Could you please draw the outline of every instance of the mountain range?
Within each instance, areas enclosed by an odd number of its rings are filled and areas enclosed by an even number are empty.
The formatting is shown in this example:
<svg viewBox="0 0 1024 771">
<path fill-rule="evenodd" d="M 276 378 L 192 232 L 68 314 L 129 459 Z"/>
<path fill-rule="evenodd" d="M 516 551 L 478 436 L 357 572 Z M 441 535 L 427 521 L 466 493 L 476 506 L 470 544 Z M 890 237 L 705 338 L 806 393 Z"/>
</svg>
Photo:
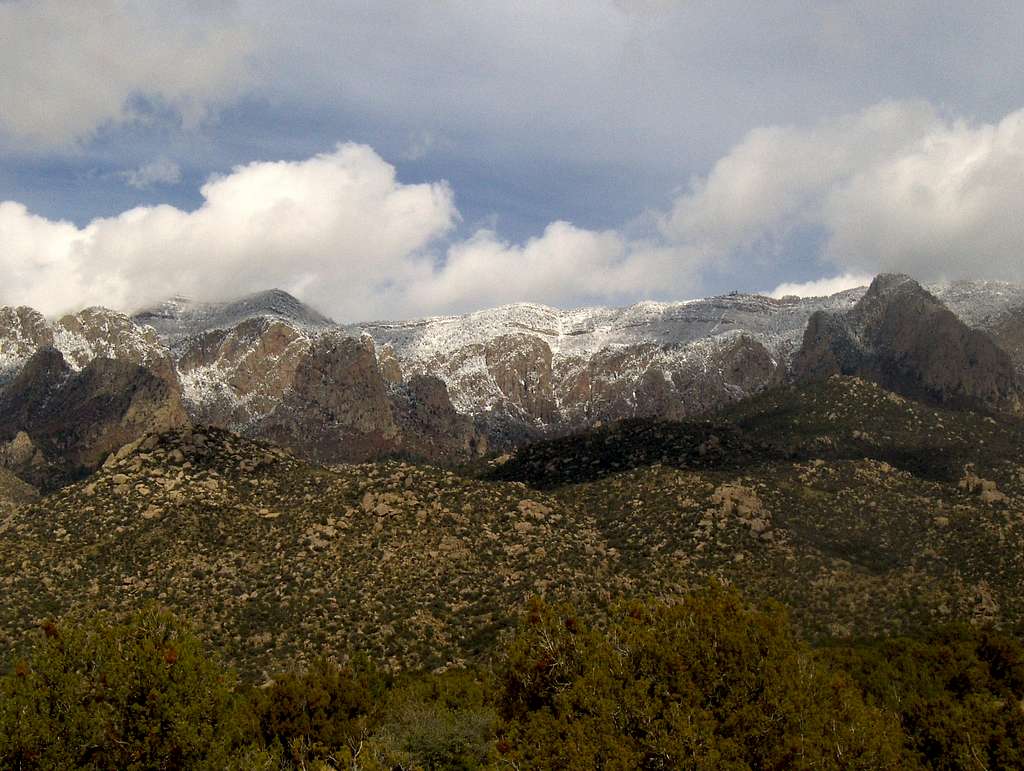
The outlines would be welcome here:
<svg viewBox="0 0 1024 771">
<path fill-rule="evenodd" d="M 53 320 L 25 307 L 0 309 L 0 586 L 8 599 L 0 613 L 0 647 L 14 656 L 42 620 L 85 606 L 126 610 L 153 599 L 197 621 L 207 639 L 251 676 L 360 648 L 395 667 L 450 667 L 484 656 L 530 596 L 566 598 L 598 612 L 620 596 L 678 598 L 710 580 L 736 584 L 754 598 L 783 600 L 804 633 L 815 639 L 898 633 L 954 621 L 1011 626 L 1024 623 L 1024 456 L 1024 286 L 977 282 L 925 287 L 905 275 L 880 275 L 869 286 L 818 299 L 734 294 L 688 302 L 563 311 L 536 305 L 509 306 L 461 316 L 341 325 L 276 289 L 223 304 L 174 299 L 131 315 L 94 307 Z"/>
<path fill-rule="evenodd" d="M 463 315 L 340 325 L 281 290 L 271 290 L 228 302 L 196 302 L 178 297 L 131 314 L 93 307 L 52 320 L 27 307 L 0 307 L 0 465 L 38 487 L 48 490 L 92 471 L 121 446 L 147 433 L 193 425 L 213 426 L 279 445 L 305 459 L 326 464 L 396 457 L 449 465 L 628 418 L 680 419 L 710 413 L 773 387 L 837 374 L 865 378 L 913 399 L 1004 414 L 1020 414 L 1024 404 L 1024 285 L 989 282 L 962 282 L 924 287 L 906 276 L 881 275 L 868 287 L 819 298 L 769 297 L 737 293 L 692 301 L 567 310 L 522 303 Z"/>
</svg>

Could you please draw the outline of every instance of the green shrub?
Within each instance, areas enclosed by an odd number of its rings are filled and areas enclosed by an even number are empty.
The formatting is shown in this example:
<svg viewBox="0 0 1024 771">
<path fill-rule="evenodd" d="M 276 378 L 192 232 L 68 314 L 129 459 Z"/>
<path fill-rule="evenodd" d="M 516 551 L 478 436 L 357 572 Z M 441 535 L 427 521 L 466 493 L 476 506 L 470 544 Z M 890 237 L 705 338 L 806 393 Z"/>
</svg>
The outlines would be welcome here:
<svg viewBox="0 0 1024 771">
<path fill-rule="evenodd" d="M 46 623 L 28 658 L 18 662 L 0 681 L 0 766 L 13 769 L 58 768 L 133 769 L 227 768 L 231 752 L 244 732 L 233 691 L 233 675 L 209 656 L 194 633 L 168 612 L 152 607 L 122 617 L 103 612 L 86 617 L 84 613 L 56 624 Z"/>
<path fill-rule="evenodd" d="M 869 700 L 897 713 L 907 736 L 906 745 L 921 764 L 936 769 L 1024 768 L 1024 646 L 1013 637 L 991 630 L 978 630 L 956 625 L 919 638 L 893 638 L 825 649 L 824 656 L 850 673 L 865 691 Z"/>
<path fill-rule="evenodd" d="M 844 676 L 825 669 L 791 633 L 786 615 L 780 609 L 752 610 L 735 592 L 713 587 L 672 606 L 653 602 L 627 602 L 614 609 L 606 630 L 591 628 L 568 608 L 533 605 L 499 670 L 499 706 L 506 725 L 498 748 L 521 767 L 625 768 L 902 768 L 902 738 L 894 716 L 864 704 L 858 689 Z"/>
<path fill-rule="evenodd" d="M 496 759 L 494 742 L 497 714 L 489 704 L 485 683 L 468 671 L 455 670 L 440 674 L 425 674 L 408 678 L 391 694 L 382 726 L 373 739 L 372 754 L 385 768 L 452 769 L 477 769 Z"/>
<path fill-rule="evenodd" d="M 314 760 L 333 757 L 342 751 L 355 753 L 379 722 L 387 683 L 383 674 L 365 658 L 358 658 L 348 665 L 341 667 L 326 659 L 318 659 L 307 671 L 286 673 L 276 677 L 269 686 L 249 692 L 251 705 L 264 745 L 271 748 L 278 746 L 289 761 L 300 767 Z"/>
</svg>

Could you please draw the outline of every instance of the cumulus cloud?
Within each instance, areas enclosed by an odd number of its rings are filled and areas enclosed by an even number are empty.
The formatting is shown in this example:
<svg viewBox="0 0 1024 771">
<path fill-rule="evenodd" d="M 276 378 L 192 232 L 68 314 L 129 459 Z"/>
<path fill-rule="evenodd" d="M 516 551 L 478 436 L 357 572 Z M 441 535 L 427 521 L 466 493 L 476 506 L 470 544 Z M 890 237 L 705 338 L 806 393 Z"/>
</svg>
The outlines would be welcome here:
<svg viewBox="0 0 1024 771">
<path fill-rule="evenodd" d="M 679 261 L 682 256 L 671 249 L 628 240 L 616 231 L 596 231 L 580 228 L 564 221 L 556 221 L 547 226 L 542 234 L 521 244 L 508 243 L 489 230 L 480 230 L 471 237 L 450 247 L 443 264 L 420 283 L 409 288 L 403 305 L 414 312 L 425 313 L 447 310 L 466 310 L 518 301 L 540 302 L 560 306 L 590 302 L 629 302 L 640 296 L 664 293 L 666 282 L 685 276 L 687 286 L 694 276 L 686 273 Z"/>
<path fill-rule="evenodd" d="M 213 106 L 238 95 L 246 82 L 246 57 L 252 50 L 254 37 L 246 27 L 237 23 L 225 3 L 200 4 L 153 0 L 141 3 L 124 0 L 91 0 L 87 2 L 66 2 L 62 0 L 13 0 L 0 5 L 0 130 L 21 140 L 40 145 L 57 145 L 88 136 L 102 126 L 138 119 L 137 99 L 148 99 L 176 112 L 185 125 L 196 125 Z"/>
<path fill-rule="evenodd" d="M 823 234 L 822 261 L 857 275 L 886 271 L 904 271 L 922 279 L 969 277 L 1024 280 L 1024 195 L 1024 109 L 991 124 L 945 119 L 926 103 L 891 102 L 809 127 L 775 127 L 754 129 L 681 197 L 661 222 L 662 233 L 673 242 L 690 244 L 710 264 L 743 253 L 780 256 L 791 246 L 792 234 L 810 229 Z"/>
<path fill-rule="evenodd" d="M 868 286 L 874 277 L 869 274 L 843 274 L 837 276 L 804 282 L 792 283 L 782 283 L 767 294 L 772 297 L 777 299 L 788 296 L 809 297 L 818 297 L 827 296 L 850 289 Z"/>
<path fill-rule="evenodd" d="M 0 203 L 0 266 L 6 275 L 2 301 L 29 304 L 51 314 L 93 303 L 130 310 L 177 292 L 200 298 L 225 297 L 275 286 L 294 291 L 343 318 L 357 318 L 378 310 L 379 295 L 390 285 L 404 286 L 431 272 L 431 262 L 423 249 L 450 230 L 458 216 L 451 191 L 445 183 L 405 185 L 396 180 L 395 170 L 367 146 L 348 144 L 301 162 L 258 162 L 239 167 L 226 176 L 211 179 L 200 189 L 205 202 L 191 213 L 168 205 L 134 208 L 115 217 L 95 219 L 83 228 L 34 216 L 17 202 Z"/>
<path fill-rule="evenodd" d="M 447 183 L 404 184 L 397 180 L 395 169 L 366 145 L 345 144 L 302 162 L 254 162 L 208 182 L 200 189 L 205 202 L 191 213 L 168 205 L 138 207 L 114 217 L 96 219 L 82 228 L 36 216 L 17 202 L 0 203 L 0 267 L 7 275 L 0 302 L 29 304 L 51 314 L 93 303 L 131 310 L 178 293 L 202 299 L 221 299 L 274 286 L 292 291 L 342 321 L 465 310 L 515 301 L 537 301 L 563 305 L 587 301 L 625 301 L 690 285 L 685 251 L 659 242 L 628 239 L 615 230 L 592 231 L 558 220 L 524 243 L 509 243 L 487 228 L 447 244 L 444 239 L 460 219 Z"/>
<path fill-rule="evenodd" d="M 139 189 L 146 189 L 160 185 L 173 185 L 179 183 L 182 177 L 181 168 L 175 161 L 165 158 L 159 158 L 135 169 L 128 170 L 120 174 L 129 186 Z"/>
<path fill-rule="evenodd" d="M 514 301 L 538 301 L 562 306 L 692 296 L 708 272 L 733 270 L 752 254 L 785 265 L 786 250 L 809 230 L 818 231 L 823 280 L 777 286 L 771 294 L 824 294 L 867 283 L 878 271 L 903 270 L 923 280 L 965 277 L 1024 279 L 1024 196 L 1024 110 L 989 125 L 948 120 L 924 103 L 887 103 L 810 127 L 772 127 L 753 130 L 667 211 L 652 218 L 657 227 L 593 230 L 557 220 L 526 241 L 510 242 L 488 227 L 453 241 L 452 232 L 461 218 L 448 183 L 402 184 L 393 167 L 366 145 L 346 144 L 303 161 L 254 162 L 209 180 L 201 189 L 203 204 L 191 212 L 167 205 L 140 207 L 81 226 L 39 217 L 17 202 L 0 203 L 0 266 L 6 278 L 0 301 L 31 304 L 51 313 L 95 302 L 131 310 L 176 292 L 200 298 L 221 298 L 275 286 L 292 291 L 343 321 L 461 311 Z"/>
</svg>

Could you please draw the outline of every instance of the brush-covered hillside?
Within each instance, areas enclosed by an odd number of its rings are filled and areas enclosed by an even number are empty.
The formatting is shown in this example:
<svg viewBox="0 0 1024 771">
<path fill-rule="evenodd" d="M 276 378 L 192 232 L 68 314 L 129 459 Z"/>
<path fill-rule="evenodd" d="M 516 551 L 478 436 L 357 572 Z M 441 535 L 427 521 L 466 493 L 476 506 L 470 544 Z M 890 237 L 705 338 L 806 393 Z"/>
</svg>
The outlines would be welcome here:
<svg viewBox="0 0 1024 771">
<path fill-rule="evenodd" d="M 301 663 L 321 654 L 340 656 L 357 647 L 395 665 L 433 667 L 455 663 L 484 649 L 512 612 L 532 595 L 568 596 L 592 592 L 616 571 L 593 520 L 583 510 L 517 484 L 475 481 L 430 467 L 392 463 L 321 468 L 297 460 L 280 450 L 221 431 L 190 429 L 149 436 L 122 449 L 95 474 L 13 514 L 0 525 L 0 586 L 5 598 L 0 614 L 0 646 L 9 654 L 40 621 L 84 604 L 127 610 L 154 599 L 196 621 L 208 639 L 237 663 L 273 668 Z"/>
<path fill-rule="evenodd" d="M 1015 625 L 1024 618 L 1024 453 L 1024 425 L 1013 419 L 939 409 L 913 402 L 856 378 L 833 377 L 826 381 L 776 390 L 746 401 L 714 420 L 695 423 L 625 422 L 581 435 L 538 444 L 493 461 L 479 473 L 488 478 L 522 481 L 590 514 L 620 562 L 619 578 L 627 592 L 670 596 L 711 576 L 786 602 L 805 630 L 814 635 L 850 636 L 911 630 L 922 625 L 959 620 Z"/>
<path fill-rule="evenodd" d="M 459 472 L 395 462 L 325 468 L 300 461 L 281 450 L 216 429 L 187 429 L 149 435 L 113 454 L 95 475 L 9 513 L 0 526 L 1 645 L 11 655 L 41 621 L 82 605 L 130 609 L 152 598 L 194 620 L 204 636 L 249 672 L 361 649 L 398 668 L 441 667 L 483 656 L 529 597 L 566 598 L 598 611 L 616 596 L 678 597 L 713 578 L 786 603 L 805 632 L 815 637 L 893 633 L 956 620 L 1014 626 L 1024 620 L 1024 428 L 1018 420 L 920 405 L 856 378 L 834 377 L 822 382 L 782 388 L 741 403 L 712 422 L 629 421 L 524 448 Z"/>
</svg>

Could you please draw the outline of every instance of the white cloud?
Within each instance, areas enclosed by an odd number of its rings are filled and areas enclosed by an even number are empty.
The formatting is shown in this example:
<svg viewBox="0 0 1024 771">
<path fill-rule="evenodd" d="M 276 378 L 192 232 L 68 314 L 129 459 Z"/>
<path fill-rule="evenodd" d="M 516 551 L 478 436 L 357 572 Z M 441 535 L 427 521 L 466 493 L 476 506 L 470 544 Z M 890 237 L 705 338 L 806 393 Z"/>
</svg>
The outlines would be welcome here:
<svg viewBox="0 0 1024 771">
<path fill-rule="evenodd" d="M 395 179 L 395 170 L 368 147 L 348 144 L 302 162 L 252 162 L 202 186 L 203 205 L 190 213 L 168 205 L 134 208 L 115 217 L 97 219 L 82 228 L 32 215 L 20 203 L 0 203 L 0 268 L 5 273 L 2 301 L 28 304 L 50 314 L 93 303 L 129 310 L 178 292 L 200 298 L 226 297 L 275 286 L 298 292 L 340 318 L 358 318 L 380 311 L 382 294 L 391 285 L 403 286 L 432 271 L 424 249 L 450 229 L 459 216 L 446 183 L 403 185 Z"/>
<path fill-rule="evenodd" d="M 694 182 L 689 193 L 680 197 L 661 223 L 666 239 L 693 247 L 707 264 L 726 264 L 739 252 L 782 255 L 799 229 L 814 228 L 825 236 L 820 258 L 849 274 L 902 271 L 924 280 L 963 277 L 1024 280 L 1024 110 L 1012 113 L 994 125 L 945 120 L 926 104 L 892 102 L 808 128 L 780 127 L 755 129 L 714 166 L 707 178 Z"/>
<path fill-rule="evenodd" d="M 181 168 L 175 161 L 165 158 L 159 158 L 135 169 L 125 171 L 120 174 L 127 184 L 138 189 L 146 189 L 159 185 L 173 185 L 179 183 L 182 177 Z"/>
<path fill-rule="evenodd" d="M 204 203 L 192 213 L 167 205 L 139 207 L 113 217 L 96 219 L 81 228 L 35 216 L 17 202 L 0 203 L 0 269 L 7 275 L 0 302 L 29 304 L 51 314 L 93 303 L 131 310 L 177 293 L 200 298 L 224 298 L 274 286 L 292 291 L 342 321 L 466 310 L 516 301 L 538 301 L 561 305 L 590 301 L 625 301 L 691 287 L 686 252 L 660 243 L 629 240 L 616 231 L 591 231 L 559 220 L 523 244 L 507 243 L 487 229 L 445 247 L 440 241 L 460 218 L 447 183 L 404 185 L 396 179 L 395 169 L 365 145 L 346 144 L 301 162 L 261 162 L 239 167 L 201 187 Z"/>
<path fill-rule="evenodd" d="M 628 240 L 617 231 L 595 231 L 580 228 L 562 220 L 548 225 L 542 234 L 518 245 L 503 241 L 491 230 L 480 230 L 467 240 L 453 244 L 448 250 L 443 265 L 409 288 L 402 305 L 408 313 L 431 313 L 439 310 L 462 311 L 520 301 L 537 302 L 561 306 L 590 302 L 625 303 L 640 297 L 665 294 L 675 289 L 692 288 L 693 274 L 687 270 L 684 252 L 662 245 Z"/>
<path fill-rule="evenodd" d="M 523 243 L 510 243 L 488 228 L 444 245 L 460 216 L 448 183 L 402 184 L 393 167 L 365 145 L 346 144 L 303 161 L 249 163 L 202 186 L 203 205 L 189 212 L 168 205 L 140 207 L 78 227 L 36 216 L 16 202 L 0 203 L 0 269 L 5 273 L 2 302 L 31 304 L 51 313 L 94 302 L 130 310 L 176 292 L 202 298 L 221 298 L 275 286 L 294 292 L 342 321 L 466 310 L 514 301 L 536 301 L 565 306 L 586 302 L 617 303 L 691 295 L 709 270 L 726 271 L 752 252 L 773 255 L 781 265 L 797 231 L 820 230 L 822 272 L 832 278 L 777 286 L 772 294 L 825 294 L 868 282 L 875 272 L 900 269 L 924 280 L 964 277 L 1024 279 L 1024 195 L 1024 110 L 988 126 L 946 120 L 923 103 L 885 103 L 856 114 L 808 127 L 761 128 L 751 132 L 661 218 L 657 235 L 633 236 L 622 230 L 590 230 L 557 220 Z"/>
<path fill-rule="evenodd" d="M 782 283 L 768 293 L 769 296 L 777 299 L 788 296 L 811 297 L 818 297 L 827 296 L 850 289 L 868 286 L 874 277 L 869 274 L 843 274 L 837 276 L 799 283 Z"/>
<path fill-rule="evenodd" d="M 836 265 L 905 272 L 924 278 L 980 278 L 1024 280 L 1024 109 L 1010 114 L 996 124 L 938 123 L 906 152 L 895 154 L 856 172 L 849 179 L 829 190 L 824 202 L 822 218 L 831 233 L 825 256 Z"/>
<path fill-rule="evenodd" d="M 40 145 L 55 145 L 86 137 L 105 124 L 128 122 L 138 117 L 132 106 L 132 98 L 143 97 L 175 111 L 185 125 L 195 125 L 203 119 L 210 107 L 237 96 L 246 85 L 246 56 L 251 52 L 254 38 L 247 28 L 237 23 L 224 3 L 203 4 L 148 0 L 144 4 L 127 0 L 94 0 L 70 3 L 63 0 L 16 0 L 0 3 L 0 129 L 21 140 Z"/>
</svg>

